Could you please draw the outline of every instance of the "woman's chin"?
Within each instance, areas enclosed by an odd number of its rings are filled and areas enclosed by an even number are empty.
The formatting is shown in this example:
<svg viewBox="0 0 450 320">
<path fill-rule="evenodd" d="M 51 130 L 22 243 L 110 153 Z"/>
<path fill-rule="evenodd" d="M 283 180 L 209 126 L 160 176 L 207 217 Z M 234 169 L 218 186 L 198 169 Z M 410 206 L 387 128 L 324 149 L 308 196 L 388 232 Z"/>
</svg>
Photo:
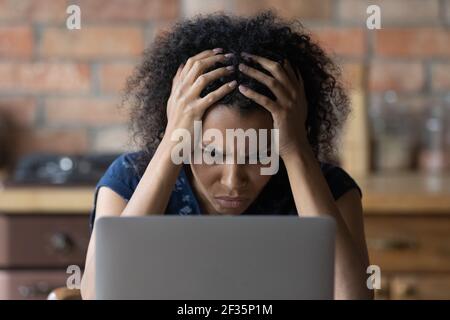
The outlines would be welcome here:
<svg viewBox="0 0 450 320">
<path fill-rule="evenodd" d="M 220 215 L 240 215 L 246 210 L 248 206 L 247 205 L 238 207 L 230 207 L 222 206 L 219 204 L 215 204 L 214 207 L 217 213 L 215 214 Z"/>
</svg>

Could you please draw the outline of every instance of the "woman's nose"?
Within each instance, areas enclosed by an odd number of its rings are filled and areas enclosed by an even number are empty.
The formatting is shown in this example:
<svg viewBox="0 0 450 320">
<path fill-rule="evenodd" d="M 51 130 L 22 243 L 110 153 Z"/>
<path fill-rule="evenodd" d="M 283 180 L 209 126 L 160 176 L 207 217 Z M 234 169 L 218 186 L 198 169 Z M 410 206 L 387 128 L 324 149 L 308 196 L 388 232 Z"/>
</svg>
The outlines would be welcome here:
<svg viewBox="0 0 450 320">
<path fill-rule="evenodd" d="M 222 175 L 221 179 L 221 183 L 225 186 L 230 190 L 239 190 L 243 188 L 247 185 L 248 180 L 245 172 L 243 164 L 224 164 L 223 167 Z"/>
</svg>

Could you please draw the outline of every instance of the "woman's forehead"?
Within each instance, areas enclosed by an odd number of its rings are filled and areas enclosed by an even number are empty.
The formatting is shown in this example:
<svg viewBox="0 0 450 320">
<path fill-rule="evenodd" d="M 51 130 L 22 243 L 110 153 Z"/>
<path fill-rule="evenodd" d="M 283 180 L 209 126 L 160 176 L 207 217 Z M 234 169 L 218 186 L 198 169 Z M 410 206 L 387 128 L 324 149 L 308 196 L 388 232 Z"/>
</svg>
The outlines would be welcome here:
<svg viewBox="0 0 450 320">
<path fill-rule="evenodd" d="M 224 132 L 227 129 L 244 129 L 244 130 L 252 128 L 257 129 L 269 129 L 273 128 L 273 120 L 270 113 L 256 109 L 245 112 L 241 112 L 238 107 L 226 105 L 215 105 L 207 110 L 202 120 L 203 129 L 217 129 Z"/>
</svg>

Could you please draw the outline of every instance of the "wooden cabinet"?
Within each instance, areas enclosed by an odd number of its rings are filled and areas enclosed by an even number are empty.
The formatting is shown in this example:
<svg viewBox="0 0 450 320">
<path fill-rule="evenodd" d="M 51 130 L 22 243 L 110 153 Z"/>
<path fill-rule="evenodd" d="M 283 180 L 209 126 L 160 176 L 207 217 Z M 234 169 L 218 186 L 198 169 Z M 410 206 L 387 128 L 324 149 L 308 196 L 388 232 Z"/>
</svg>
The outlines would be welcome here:
<svg viewBox="0 0 450 320">
<path fill-rule="evenodd" d="M 78 265 L 82 270 L 90 234 L 88 220 L 88 215 L 84 214 L 22 214 L 0 214 L 0 299 L 45 299 L 54 288 L 66 286 L 66 279 L 70 276 L 66 272 L 68 265 Z"/>
<path fill-rule="evenodd" d="M 86 215 L 35 215 L 37 214 L 27 215 L 8 214 L 0 216 L 0 268 L 25 268 L 32 267 L 36 268 L 55 267 L 66 267 L 71 264 L 79 264 L 85 259 L 85 251 L 87 247 L 89 239 L 89 227 Z"/>
<path fill-rule="evenodd" d="M 365 229 L 371 264 L 380 266 L 382 275 L 382 289 L 376 292 L 376 299 L 450 299 L 450 216 L 441 215 L 401 216 L 393 215 L 374 215 L 365 217 Z"/>
<path fill-rule="evenodd" d="M 68 265 L 78 265 L 82 271 L 90 236 L 89 223 L 89 213 L 92 208 L 94 192 L 94 187 L 10 187 L 0 189 L 0 299 L 46 299 L 49 292 L 58 287 L 65 287 L 67 279 L 70 275 L 66 273 Z"/>
<path fill-rule="evenodd" d="M 381 266 L 383 272 L 436 272 L 434 273 L 450 272 L 450 216 L 406 216 L 385 215 L 381 216 L 369 216 L 365 218 L 366 239 L 370 254 L 371 263 L 376 264 Z"/>
<path fill-rule="evenodd" d="M 377 175 L 356 179 L 363 192 L 363 203 L 366 238 L 369 251 L 370 263 L 380 267 L 382 276 L 382 289 L 375 292 L 377 299 L 450 299 L 450 174 L 435 175 L 399 173 Z"/>
<path fill-rule="evenodd" d="M 430 176 L 418 174 L 389 174 L 362 178 L 354 177 L 363 192 L 363 200 L 365 228 L 371 264 L 380 266 L 382 275 L 381 288 L 375 292 L 377 299 L 450 299 L 450 175 Z M 82 268 L 89 239 L 88 212 L 92 209 L 94 189 L 90 188 L 19 188 L 0 191 L 0 299 L 14 298 L 33 299 L 45 298 L 47 292 L 54 287 L 64 287 L 68 276 L 65 272 L 68 265 L 75 264 Z"/>
<path fill-rule="evenodd" d="M 54 289 L 60 287 L 64 287 L 68 276 L 64 270 L 45 270 L 29 268 L 24 270 L 17 269 L 9 270 L 0 270 L 0 300 L 27 300 L 46 299 L 50 292 Z"/>
<path fill-rule="evenodd" d="M 391 299 L 411 300 L 434 299 L 443 299 L 447 300 L 450 299 L 450 274 L 441 274 L 436 273 L 432 274 L 420 274 L 398 275 L 392 277 L 390 281 L 390 295 Z"/>
</svg>

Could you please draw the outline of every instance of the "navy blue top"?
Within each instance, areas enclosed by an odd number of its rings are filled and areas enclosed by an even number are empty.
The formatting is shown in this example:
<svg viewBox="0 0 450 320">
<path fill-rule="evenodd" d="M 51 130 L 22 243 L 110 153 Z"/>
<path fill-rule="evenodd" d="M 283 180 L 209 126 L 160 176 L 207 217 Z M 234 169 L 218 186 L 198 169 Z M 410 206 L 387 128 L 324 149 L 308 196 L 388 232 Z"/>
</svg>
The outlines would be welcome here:
<svg viewBox="0 0 450 320">
<path fill-rule="evenodd" d="M 255 200 L 242 214 L 245 215 L 296 215 L 298 214 L 290 187 L 287 175 L 281 160 L 279 172 L 272 177 Z M 98 191 L 101 186 L 107 186 L 118 194 L 127 201 L 130 199 L 140 180 L 141 176 L 136 160 L 140 152 L 131 152 L 129 153 L 124 153 L 114 160 L 105 173 L 98 182 L 95 189 L 94 203 L 90 218 L 90 225 L 91 231 L 94 223 L 95 217 L 96 202 Z M 186 168 L 183 166 L 176 181 L 166 209 L 165 214 L 182 215 L 198 215 L 202 214 L 198 201 L 194 193 L 186 173 Z M 359 187 L 349 174 L 339 167 L 328 163 L 320 162 L 320 166 L 326 180 L 335 200 L 352 188 L 357 189 L 362 197 L 362 193 Z"/>
</svg>

